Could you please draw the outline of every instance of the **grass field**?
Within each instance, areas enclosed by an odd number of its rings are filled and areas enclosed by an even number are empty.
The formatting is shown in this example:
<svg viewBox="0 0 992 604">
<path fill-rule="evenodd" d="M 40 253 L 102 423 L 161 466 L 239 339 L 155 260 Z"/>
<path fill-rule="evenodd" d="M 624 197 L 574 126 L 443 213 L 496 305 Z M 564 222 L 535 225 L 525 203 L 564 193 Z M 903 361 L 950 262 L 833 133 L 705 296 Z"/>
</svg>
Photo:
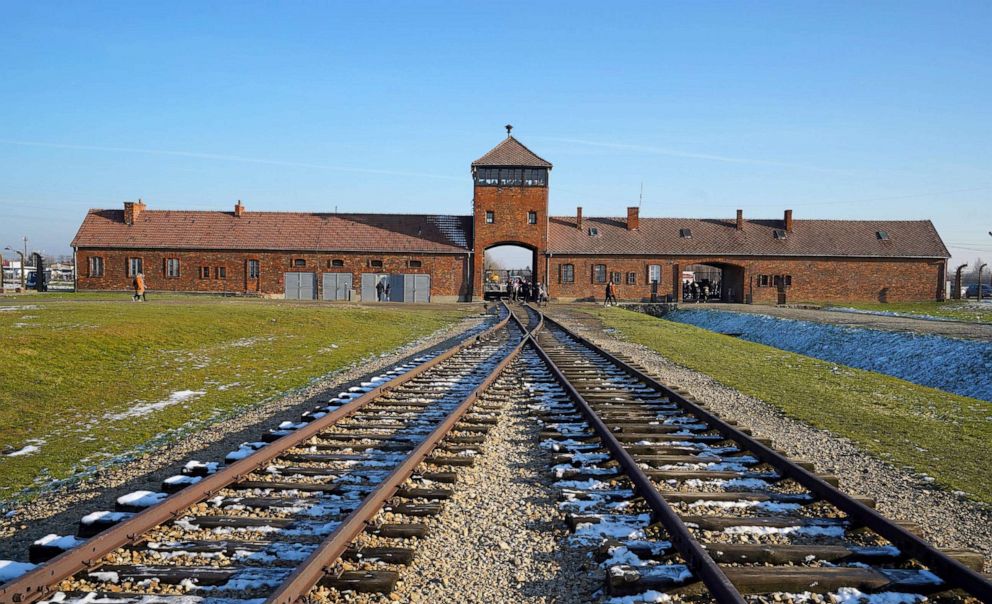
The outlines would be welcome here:
<svg viewBox="0 0 992 604">
<path fill-rule="evenodd" d="M 0 449 L 7 454 L 37 446 L 18 456 L 0 456 L 0 499 L 7 499 L 24 488 L 62 478 L 176 430 L 190 429 L 259 401 L 307 384 L 310 380 L 427 335 L 478 308 L 378 308 L 184 296 L 158 296 L 148 303 L 131 303 L 126 296 L 55 294 L 0 299 Z"/>
<path fill-rule="evenodd" d="M 776 406 L 790 416 L 857 442 L 863 448 L 899 466 L 905 465 L 930 476 L 947 489 L 964 491 L 977 500 L 992 503 L 992 471 L 987 460 L 992 439 L 992 403 L 955 395 L 872 372 L 850 368 L 718 334 L 700 328 L 619 309 L 591 308 L 582 310 L 598 316 L 606 326 L 618 330 L 625 339 L 644 345 L 681 365 L 708 374 L 721 383 Z"/>
<path fill-rule="evenodd" d="M 992 324 L 992 304 L 988 304 L 988 309 L 975 309 L 975 301 L 967 302 L 950 300 L 952 301 L 942 301 L 895 303 L 855 303 L 838 305 L 834 304 L 824 304 L 825 309 L 834 306 L 877 312 L 890 312 L 908 316 L 932 317 L 960 321 Z"/>
</svg>

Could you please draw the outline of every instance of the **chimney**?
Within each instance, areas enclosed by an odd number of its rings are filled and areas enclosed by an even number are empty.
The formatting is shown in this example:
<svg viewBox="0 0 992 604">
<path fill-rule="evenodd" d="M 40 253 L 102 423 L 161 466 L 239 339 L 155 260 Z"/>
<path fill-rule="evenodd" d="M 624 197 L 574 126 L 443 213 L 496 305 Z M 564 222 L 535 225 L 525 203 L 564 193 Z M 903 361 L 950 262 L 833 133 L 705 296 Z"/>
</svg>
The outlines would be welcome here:
<svg viewBox="0 0 992 604">
<path fill-rule="evenodd" d="M 639 226 L 639 207 L 633 206 L 635 207 L 627 207 L 627 230 L 638 230 Z"/>
<path fill-rule="evenodd" d="M 736 228 L 738 231 L 742 231 L 744 226 L 743 213 L 743 209 L 738 209 L 737 211 L 736 224 Z"/>
<path fill-rule="evenodd" d="M 234 208 L 234 213 L 235 217 L 241 217 L 245 212 L 245 207 L 239 199 Z"/>
<path fill-rule="evenodd" d="M 577 229 L 581 231 L 583 228 L 583 224 L 582 207 L 577 207 L 576 222 Z"/>
<path fill-rule="evenodd" d="M 135 223 L 143 210 L 145 210 L 147 206 L 140 199 L 136 202 L 124 202 L 124 224 L 131 225 Z"/>
<path fill-rule="evenodd" d="M 791 208 L 784 211 L 784 227 L 787 232 L 792 232 L 793 228 L 793 217 Z"/>
</svg>

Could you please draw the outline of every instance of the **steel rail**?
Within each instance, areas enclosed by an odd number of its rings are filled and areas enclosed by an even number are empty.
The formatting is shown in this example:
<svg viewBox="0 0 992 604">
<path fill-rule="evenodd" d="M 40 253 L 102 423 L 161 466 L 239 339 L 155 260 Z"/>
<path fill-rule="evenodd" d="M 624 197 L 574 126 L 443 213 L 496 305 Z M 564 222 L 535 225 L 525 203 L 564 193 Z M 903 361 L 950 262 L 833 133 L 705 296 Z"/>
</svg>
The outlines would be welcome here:
<svg viewBox="0 0 992 604">
<path fill-rule="evenodd" d="M 647 374 L 637 369 L 550 317 L 546 317 L 546 322 L 552 324 L 594 352 L 601 355 L 631 376 L 641 380 L 668 397 L 690 413 L 704 420 L 717 430 L 777 470 L 844 512 L 856 524 L 867 527 L 891 542 L 903 553 L 921 562 L 951 586 L 959 588 L 986 602 L 992 602 L 992 583 L 983 575 L 965 566 L 927 542 L 846 493 L 828 483 L 782 454 L 736 428 L 704 408 L 692 402 Z"/>
<path fill-rule="evenodd" d="M 345 551 L 349 545 L 365 528 L 371 519 L 448 433 L 519 354 L 530 337 L 527 327 L 510 311 L 510 315 L 522 330 L 521 340 L 493 370 L 408 456 L 375 490 L 364 498 L 358 508 L 351 512 L 305 561 L 295 568 L 291 575 L 265 600 L 266 604 L 292 604 L 305 598 L 322 577 L 332 571 L 330 567 Z"/>
<path fill-rule="evenodd" d="M 175 518 L 188 507 L 209 498 L 222 489 L 250 474 L 284 452 L 330 428 L 340 421 L 354 414 L 391 390 L 406 383 L 432 368 L 442 363 L 480 339 L 490 335 L 503 328 L 513 315 L 508 309 L 508 316 L 483 332 L 466 338 L 432 359 L 380 385 L 322 417 L 258 450 L 247 457 L 234 463 L 170 496 L 161 502 L 108 529 L 23 575 L 17 579 L 0 586 L 0 604 L 16 603 L 26 604 L 45 596 L 53 585 L 79 572 L 92 568 L 103 557 L 120 547 L 138 541 L 142 535 L 155 527 Z"/>
<path fill-rule="evenodd" d="M 745 600 L 723 571 L 691 533 L 685 524 L 657 489 L 652 481 L 589 404 L 535 339 L 531 338 L 537 353 L 548 366 L 556 380 L 574 401 L 592 428 L 631 481 L 635 489 L 651 509 L 655 517 L 665 528 L 672 543 L 685 560 L 689 569 L 704 583 L 716 601 L 722 604 L 745 604 Z M 551 319 L 544 320 L 543 313 L 535 311 L 542 315 L 542 325 Z"/>
</svg>

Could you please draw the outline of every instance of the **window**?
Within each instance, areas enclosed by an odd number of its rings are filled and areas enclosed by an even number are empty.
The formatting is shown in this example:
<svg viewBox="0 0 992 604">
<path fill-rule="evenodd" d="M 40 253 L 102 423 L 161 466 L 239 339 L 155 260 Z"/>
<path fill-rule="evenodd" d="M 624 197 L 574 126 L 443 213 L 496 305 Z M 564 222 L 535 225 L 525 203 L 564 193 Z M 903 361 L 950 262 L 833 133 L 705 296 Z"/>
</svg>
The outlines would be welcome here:
<svg viewBox="0 0 992 604">
<path fill-rule="evenodd" d="M 889 235 L 887 231 L 877 231 L 876 234 L 877 239 L 883 241 L 888 241 L 889 239 Z"/>
<path fill-rule="evenodd" d="M 529 211 L 528 214 L 528 223 L 532 225 L 538 224 L 537 223 L 537 213 L 534 211 Z"/>
<path fill-rule="evenodd" d="M 692 238 L 692 233 L 690 228 L 680 228 L 679 230 L 679 234 L 681 238 L 690 239 Z"/>
<path fill-rule="evenodd" d="M 783 229 L 774 229 L 773 233 L 775 238 L 778 239 L 782 240 L 786 239 L 787 235 L 787 232 Z"/>
<path fill-rule="evenodd" d="M 303 258 L 295 258 L 292 262 L 292 266 L 295 267 L 305 267 L 307 263 L 305 259 Z"/>
<path fill-rule="evenodd" d="M 594 227 L 590 227 L 588 231 L 589 235 L 589 236 L 594 237 L 598 236 L 598 228 Z"/>
<path fill-rule="evenodd" d="M 202 266 L 198 268 L 198 279 L 209 279 L 211 274 L 211 269 L 207 266 Z"/>
<path fill-rule="evenodd" d="M 369 260 L 369 267 L 374 268 L 382 268 L 383 266 L 383 261 L 381 260 Z"/>
<path fill-rule="evenodd" d="M 626 284 L 629 285 L 636 285 L 636 273 L 634 272 L 628 272 L 626 278 Z"/>
<path fill-rule="evenodd" d="M 610 278 L 613 283 L 617 285 L 621 284 L 623 276 L 621 272 L 610 272 Z"/>
<path fill-rule="evenodd" d="M 332 267 L 343 267 L 344 263 L 343 259 L 334 259 L 330 261 L 329 266 Z"/>
<path fill-rule="evenodd" d="M 475 169 L 475 184 L 481 186 L 537 186 L 542 187 L 547 185 L 548 170 L 544 168 L 480 168 Z"/>
<path fill-rule="evenodd" d="M 757 283 L 758 287 L 767 287 L 769 284 L 769 275 L 757 275 Z"/>
<path fill-rule="evenodd" d="M 593 265 L 593 272 L 592 270 L 593 282 L 600 284 L 606 283 L 607 278 L 606 269 L 606 265 L 601 264 Z"/>
<path fill-rule="evenodd" d="M 260 260 L 249 259 L 248 262 L 248 277 L 251 279 L 255 279 L 259 278 L 260 274 Z"/>
<path fill-rule="evenodd" d="M 142 258 L 129 258 L 128 263 L 128 276 L 133 277 L 138 274 L 143 272 L 142 267 Z"/>
<path fill-rule="evenodd" d="M 661 283 L 661 265 L 648 265 L 648 281 L 651 283 Z"/>
<path fill-rule="evenodd" d="M 485 215 L 485 220 L 486 224 L 493 224 L 495 220 L 494 219 L 494 211 L 488 210 Z"/>
<path fill-rule="evenodd" d="M 560 267 L 560 283 L 574 283 L 574 264 L 561 264 Z"/>
<path fill-rule="evenodd" d="M 785 275 L 784 278 L 784 284 L 786 287 L 790 287 L 792 283 L 791 276 L 792 275 Z"/>
<path fill-rule="evenodd" d="M 783 284 L 783 280 L 781 275 L 775 275 L 773 278 L 773 284 L 775 287 L 779 287 Z"/>
<path fill-rule="evenodd" d="M 422 266 L 422 261 L 420 260 L 409 260 L 407 264 L 408 268 L 421 268 Z"/>
<path fill-rule="evenodd" d="M 226 267 L 215 267 L 215 279 L 221 280 L 226 279 Z"/>
<path fill-rule="evenodd" d="M 103 277 L 104 273 L 104 259 L 101 257 L 91 257 L 88 259 L 89 277 Z"/>
<path fill-rule="evenodd" d="M 178 278 L 180 275 L 180 262 L 178 258 L 167 258 L 165 261 L 165 274 L 167 278 Z"/>
</svg>

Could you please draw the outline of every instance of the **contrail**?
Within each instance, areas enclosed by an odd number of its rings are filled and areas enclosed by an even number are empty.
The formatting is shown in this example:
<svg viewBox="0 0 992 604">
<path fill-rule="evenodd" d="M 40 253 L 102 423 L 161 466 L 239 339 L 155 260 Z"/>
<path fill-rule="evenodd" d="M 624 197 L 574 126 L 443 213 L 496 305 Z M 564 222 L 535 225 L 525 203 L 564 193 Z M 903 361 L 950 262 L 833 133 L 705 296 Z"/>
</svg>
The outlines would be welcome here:
<svg viewBox="0 0 992 604">
<path fill-rule="evenodd" d="M 5 139 L 0 139 L 0 143 L 13 145 L 75 150 L 163 155 L 201 159 L 237 162 L 289 167 L 295 167 L 345 172 L 386 175 L 424 177 L 462 182 L 463 178 L 451 176 L 418 172 L 408 172 L 311 163 L 303 162 L 297 162 L 231 155 L 171 150 L 85 145 L 42 142 Z"/>
<path fill-rule="evenodd" d="M 536 136 L 531 138 L 556 142 L 633 151 L 675 157 L 739 164 L 785 167 L 831 173 L 840 173 L 845 171 L 798 164 L 711 154 L 690 152 L 674 149 L 652 146 L 606 142 L 566 138 Z"/>
</svg>

